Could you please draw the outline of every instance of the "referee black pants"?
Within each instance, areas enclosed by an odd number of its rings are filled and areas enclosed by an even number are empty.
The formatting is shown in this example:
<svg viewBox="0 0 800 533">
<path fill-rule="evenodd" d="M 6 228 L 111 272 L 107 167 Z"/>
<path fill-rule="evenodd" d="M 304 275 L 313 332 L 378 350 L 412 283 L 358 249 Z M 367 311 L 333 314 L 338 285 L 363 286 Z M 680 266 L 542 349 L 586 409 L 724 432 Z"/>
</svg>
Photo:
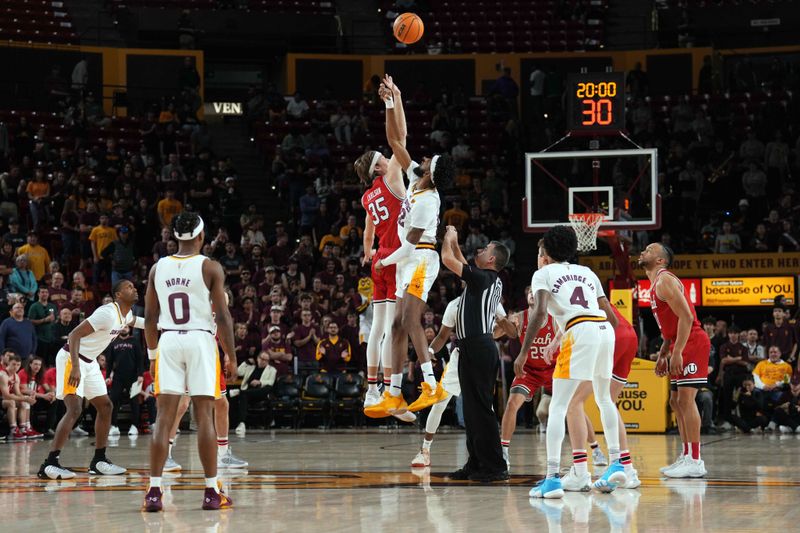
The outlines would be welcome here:
<svg viewBox="0 0 800 533">
<path fill-rule="evenodd" d="M 456 341 L 460 351 L 458 370 L 463 402 L 463 411 L 466 430 L 467 448 L 469 457 L 465 467 L 468 471 L 491 474 L 505 471 L 507 467 L 502 455 L 498 423 L 493 407 L 493 394 L 499 362 L 497 347 L 490 334 Z"/>
</svg>

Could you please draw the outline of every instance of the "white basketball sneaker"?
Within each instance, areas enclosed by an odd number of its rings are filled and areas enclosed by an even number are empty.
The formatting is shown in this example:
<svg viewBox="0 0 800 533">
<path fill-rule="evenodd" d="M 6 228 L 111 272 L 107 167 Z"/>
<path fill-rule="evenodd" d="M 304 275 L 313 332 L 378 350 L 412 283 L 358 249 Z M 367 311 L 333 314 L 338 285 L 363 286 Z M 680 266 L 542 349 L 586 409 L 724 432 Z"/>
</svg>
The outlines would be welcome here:
<svg viewBox="0 0 800 533">
<path fill-rule="evenodd" d="M 707 473 L 702 459 L 696 460 L 687 457 L 681 464 L 664 472 L 664 475 L 671 478 L 699 478 L 705 476 Z"/>
<path fill-rule="evenodd" d="M 592 452 L 593 466 L 607 466 L 608 462 L 606 457 L 601 449 L 598 447 L 594 449 L 593 448 Z"/>
<path fill-rule="evenodd" d="M 632 468 L 626 472 L 627 479 L 625 483 L 620 487 L 626 489 L 635 489 L 637 488 L 642 484 L 638 477 L 638 471 Z"/>
<path fill-rule="evenodd" d="M 431 466 L 430 455 L 430 451 L 426 449 L 421 449 L 417 455 L 414 458 L 411 463 L 411 468 L 422 468 Z"/>
<path fill-rule="evenodd" d="M 579 475 L 574 465 L 570 469 L 567 475 L 562 478 L 562 486 L 564 491 L 579 492 L 587 492 L 591 490 L 591 474 L 587 471 Z"/>
<path fill-rule="evenodd" d="M 381 401 L 381 394 L 376 388 L 368 390 L 365 396 L 364 403 L 364 408 L 369 407 L 375 405 Z"/>
<path fill-rule="evenodd" d="M 666 471 L 670 470 L 678 466 L 683 463 L 685 456 L 682 454 L 678 456 L 678 457 L 672 464 L 662 467 L 658 470 L 663 474 L 666 474 Z"/>
</svg>

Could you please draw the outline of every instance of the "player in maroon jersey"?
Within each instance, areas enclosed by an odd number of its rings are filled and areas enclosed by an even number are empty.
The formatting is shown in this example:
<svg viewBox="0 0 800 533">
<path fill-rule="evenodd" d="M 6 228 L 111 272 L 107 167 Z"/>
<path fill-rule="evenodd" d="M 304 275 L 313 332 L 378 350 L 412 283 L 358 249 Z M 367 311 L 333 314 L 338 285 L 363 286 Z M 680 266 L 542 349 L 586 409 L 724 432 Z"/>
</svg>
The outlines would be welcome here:
<svg viewBox="0 0 800 533">
<path fill-rule="evenodd" d="M 501 444 L 504 458 L 510 470 L 509 448 L 511 438 L 515 430 L 517 413 L 524 403 L 532 400 L 539 388 L 543 388 L 543 394 L 536 413 L 541 423 L 546 418 L 552 389 L 553 372 L 555 368 L 555 356 L 548 364 L 543 357 L 543 349 L 555 340 L 556 334 L 552 317 L 548 317 L 546 325 L 539 331 L 534 339 L 524 366 L 524 375 L 516 376 L 511 385 L 509 396 L 501 425 Z M 533 304 L 533 296 L 530 291 L 530 287 L 526 287 L 525 291 L 529 307 L 523 311 L 515 314 L 510 317 L 511 322 L 515 324 L 519 333 L 521 344 L 524 339 L 528 324 L 528 314 Z"/>
<path fill-rule="evenodd" d="M 666 477 L 703 477 L 707 472 L 700 456 L 700 436 L 701 420 L 695 401 L 697 389 L 707 386 L 710 342 L 699 322 L 694 308 L 680 280 L 669 271 L 674 255 L 670 248 L 659 243 L 651 243 L 640 255 L 639 264 L 645 271 L 651 283 L 651 307 L 664 339 L 656 364 L 656 374 L 660 376 L 669 375 L 671 384 L 670 405 L 675 413 L 683 445 L 683 452 L 675 463 L 660 470 Z"/>
<path fill-rule="evenodd" d="M 400 242 L 397 230 L 397 221 L 406 193 L 401 167 L 394 156 L 389 160 L 378 151 L 370 150 L 361 155 L 353 165 L 358 177 L 368 188 L 362 196 L 361 202 L 366 212 L 363 240 L 364 254 L 362 264 L 372 263 L 371 275 L 373 282 L 373 313 L 372 326 L 367 343 L 367 371 L 368 389 L 364 403 L 365 409 L 382 401 L 377 385 L 377 376 L 380 359 L 384 372 L 384 383 L 387 388 L 392 365 L 391 344 L 391 327 L 395 314 L 396 290 L 396 265 L 390 265 L 378 271 L 373 267 L 377 261 L 390 255 L 399 248 Z M 412 412 L 397 416 L 403 421 L 413 421 L 416 417 Z M 401 133 L 405 139 L 405 122 L 402 116 Z M 377 251 L 373 248 L 375 235 L 379 238 Z"/>
</svg>

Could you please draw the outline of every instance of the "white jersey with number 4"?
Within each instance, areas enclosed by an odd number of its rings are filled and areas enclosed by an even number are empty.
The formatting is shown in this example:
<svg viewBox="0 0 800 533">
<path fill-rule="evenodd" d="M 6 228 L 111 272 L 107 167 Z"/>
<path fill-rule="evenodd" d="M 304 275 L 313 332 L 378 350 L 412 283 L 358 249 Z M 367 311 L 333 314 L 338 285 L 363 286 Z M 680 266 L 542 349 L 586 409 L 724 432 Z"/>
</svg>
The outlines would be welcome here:
<svg viewBox="0 0 800 533">
<path fill-rule="evenodd" d="M 591 269 L 581 265 L 566 263 L 553 263 L 537 270 L 532 277 L 531 290 L 534 294 L 540 290 L 547 290 L 551 295 L 548 313 L 552 315 L 560 330 L 566 331 L 568 322 L 576 317 L 591 316 L 606 318 L 606 313 L 598 306 L 598 299 L 605 296 L 600 280 Z"/>
<path fill-rule="evenodd" d="M 216 330 L 210 299 L 210 292 L 204 281 L 202 267 L 208 257 L 198 254 L 191 256 L 167 256 L 156 262 L 154 281 L 160 308 L 158 327 L 162 330 L 200 330 L 212 333 Z"/>
</svg>

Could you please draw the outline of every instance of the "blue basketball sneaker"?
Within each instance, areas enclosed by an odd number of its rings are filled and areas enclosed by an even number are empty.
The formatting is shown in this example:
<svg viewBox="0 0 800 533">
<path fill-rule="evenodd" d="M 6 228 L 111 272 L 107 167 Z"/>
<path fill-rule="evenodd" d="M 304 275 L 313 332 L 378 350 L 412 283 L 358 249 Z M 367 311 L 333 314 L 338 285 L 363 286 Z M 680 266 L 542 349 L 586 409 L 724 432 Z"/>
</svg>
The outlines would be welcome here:
<svg viewBox="0 0 800 533">
<path fill-rule="evenodd" d="M 624 467 L 618 459 L 612 463 L 608 468 L 593 485 L 595 489 L 599 490 L 600 492 L 609 493 L 614 491 L 618 485 L 624 485 L 627 480 L 627 476 L 624 471 Z"/>
<path fill-rule="evenodd" d="M 534 498 L 563 498 L 564 494 L 560 477 L 557 473 L 554 477 L 548 477 L 541 481 L 529 491 L 529 497 Z"/>
</svg>

